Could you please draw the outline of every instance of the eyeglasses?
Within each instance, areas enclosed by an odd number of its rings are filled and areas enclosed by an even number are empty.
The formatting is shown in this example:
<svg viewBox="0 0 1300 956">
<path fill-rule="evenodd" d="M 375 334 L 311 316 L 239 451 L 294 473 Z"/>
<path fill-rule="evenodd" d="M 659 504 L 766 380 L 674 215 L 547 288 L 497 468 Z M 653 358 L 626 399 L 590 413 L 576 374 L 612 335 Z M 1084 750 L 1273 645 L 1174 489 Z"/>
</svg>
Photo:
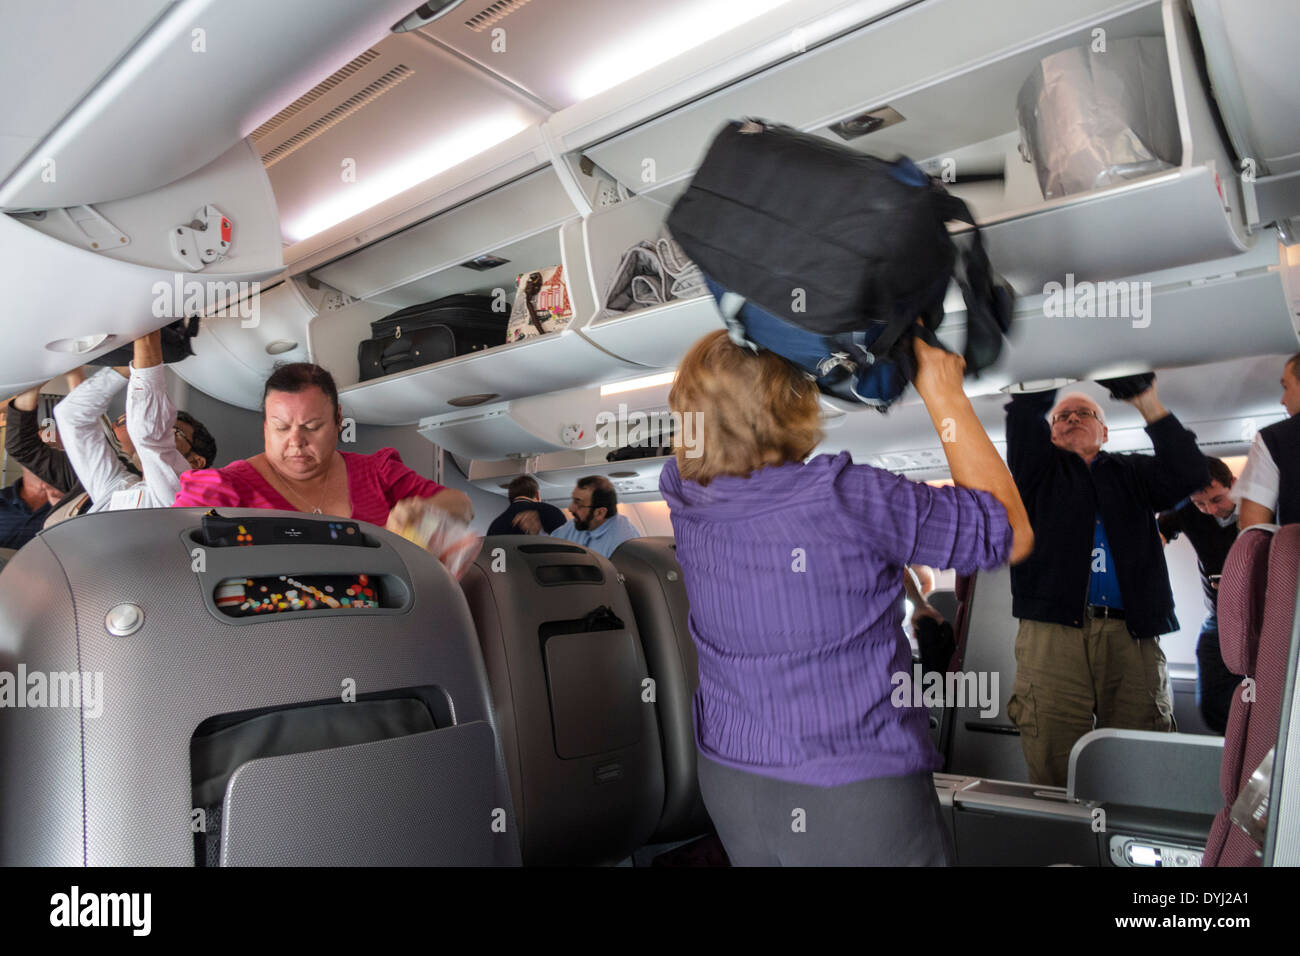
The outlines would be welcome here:
<svg viewBox="0 0 1300 956">
<path fill-rule="evenodd" d="M 1068 420 L 1072 417 L 1077 417 L 1081 422 L 1091 418 L 1101 422 L 1101 417 L 1098 413 L 1088 409 L 1070 409 L 1059 412 L 1052 417 L 1052 424 L 1060 423 Z"/>
<path fill-rule="evenodd" d="M 193 450 L 192 440 L 179 425 L 173 428 L 175 438 L 179 441 L 183 441 L 186 447 L 182 450 L 178 445 L 178 450 L 185 455 L 189 454 Z"/>
<path fill-rule="evenodd" d="M 582 509 L 591 510 L 591 506 L 577 501 L 578 500 L 571 500 L 570 507 L 570 511 L 576 511 Z"/>
</svg>

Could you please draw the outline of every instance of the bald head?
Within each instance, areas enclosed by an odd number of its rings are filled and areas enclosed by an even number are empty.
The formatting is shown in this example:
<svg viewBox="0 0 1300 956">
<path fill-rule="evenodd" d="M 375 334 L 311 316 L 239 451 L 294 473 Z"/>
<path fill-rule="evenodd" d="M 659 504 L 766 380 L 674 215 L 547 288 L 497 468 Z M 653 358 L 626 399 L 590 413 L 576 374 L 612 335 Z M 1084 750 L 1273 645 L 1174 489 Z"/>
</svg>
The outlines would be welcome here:
<svg viewBox="0 0 1300 956">
<path fill-rule="evenodd" d="M 1104 421 L 1104 413 L 1098 403 L 1086 394 L 1075 392 L 1062 397 L 1054 407 L 1049 417 L 1052 443 L 1062 449 L 1077 454 L 1089 463 L 1096 457 L 1109 434 Z"/>
</svg>

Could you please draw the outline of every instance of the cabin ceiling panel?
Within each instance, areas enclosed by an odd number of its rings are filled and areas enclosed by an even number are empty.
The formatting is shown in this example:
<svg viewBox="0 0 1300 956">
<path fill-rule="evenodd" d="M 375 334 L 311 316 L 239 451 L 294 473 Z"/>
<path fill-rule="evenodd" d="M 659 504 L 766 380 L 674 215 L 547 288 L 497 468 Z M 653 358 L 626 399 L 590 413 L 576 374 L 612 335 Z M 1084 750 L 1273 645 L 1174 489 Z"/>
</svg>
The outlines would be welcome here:
<svg viewBox="0 0 1300 956">
<path fill-rule="evenodd" d="M 749 0 L 741 5 L 732 0 L 658 0 L 654 3 L 611 2 L 604 0 L 467 0 L 456 10 L 420 30 L 432 40 L 448 46 L 540 100 L 554 111 L 567 107 L 707 41 L 722 30 L 731 28 L 792 0 Z"/>
<path fill-rule="evenodd" d="M 100 0 L 67 0 L 58 4 L 59 16 L 51 16 L 51 5 L 45 0 L 5 0 L 0 38 L 0 89 L 22 93 L 6 97 L 3 127 L 0 131 L 0 180 L 12 172 L 21 160 L 59 122 L 168 7 L 168 0 L 121 0 L 107 5 Z"/>
</svg>

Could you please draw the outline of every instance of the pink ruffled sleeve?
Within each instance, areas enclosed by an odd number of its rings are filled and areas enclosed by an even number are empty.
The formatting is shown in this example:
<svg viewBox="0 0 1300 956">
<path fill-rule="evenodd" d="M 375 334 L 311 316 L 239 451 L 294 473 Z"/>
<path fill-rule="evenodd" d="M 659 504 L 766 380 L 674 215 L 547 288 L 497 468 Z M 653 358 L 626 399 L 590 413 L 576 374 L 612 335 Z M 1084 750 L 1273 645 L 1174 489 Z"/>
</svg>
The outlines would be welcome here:
<svg viewBox="0 0 1300 956">
<path fill-rule="evenodd" d="M 187 471 L 180 475 L 180 488 L 172 507 L 241 507 L 240 493 L 223 474 L 221 469 L 201 469 Z"/>
<path fill-rule="evenodd" d="M 444 486 L 422 476 L 405 465 L 396 449 L 390 447 L 379 450 L 372 457 L 379 481 L 389 508 L 405 498 L 414 497 L 428 498 L 444 490 Z"/>
</svg>

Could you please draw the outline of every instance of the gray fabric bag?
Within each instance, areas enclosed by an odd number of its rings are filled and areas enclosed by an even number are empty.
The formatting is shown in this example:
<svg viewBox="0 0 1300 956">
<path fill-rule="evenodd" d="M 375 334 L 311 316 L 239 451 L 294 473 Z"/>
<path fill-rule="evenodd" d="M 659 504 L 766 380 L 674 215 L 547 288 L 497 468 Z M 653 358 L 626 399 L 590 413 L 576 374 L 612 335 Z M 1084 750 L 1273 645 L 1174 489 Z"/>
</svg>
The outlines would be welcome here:
<svg viewBox="0 0 1300 956">
<path fill-rule="evenodd" d="M 1177 165 L 1181 160 L 1181 141 L 1164 37 L 1106 39 L 1105 52 L 1093 52 L 1088 46 L 1069 49 L 1045 57 L 1020 89 L 1017 104 L 1023 157 L 1034 164 L 1045 199 L 1052 199 L 1140 178 Z"/>
</svg>

